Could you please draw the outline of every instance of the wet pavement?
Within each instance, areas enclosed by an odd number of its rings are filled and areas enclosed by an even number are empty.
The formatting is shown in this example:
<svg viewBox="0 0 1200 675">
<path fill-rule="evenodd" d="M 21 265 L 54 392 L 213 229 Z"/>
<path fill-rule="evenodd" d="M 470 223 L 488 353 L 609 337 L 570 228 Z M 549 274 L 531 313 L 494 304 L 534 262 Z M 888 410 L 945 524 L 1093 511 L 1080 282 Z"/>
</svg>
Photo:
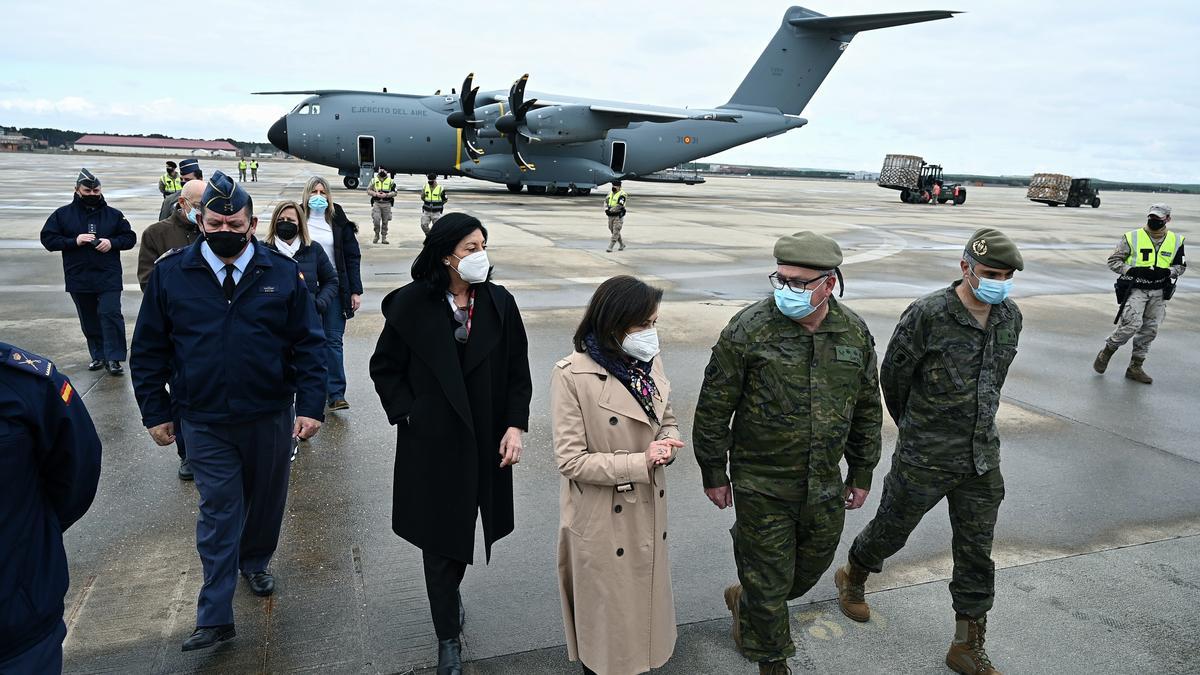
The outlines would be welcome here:
<svg viewBox="0 0 1200 675">
<path fill-rule="evenodd" d="M 613 274 L 634 273 L 667 289 L 660 322 L 667 368 L 686 440 L 708 350 L 729 315 L 767 293 L 771 245 L 780 234 L 812 228 L 840 239 L 847 257 L 845 302 L 867 319 L 882 349 L 907 302 L 954 279 L 961 244 L 977 226 L 1000 226 L 1022 245 L 1027 266 L 1017 277 L 1015 296 L 1025 314 L 1025 328 L 1000 415 L 1007 494 L 996 533 L 997 601 L 989 621 L 989 651 L 1006 673 L 1071 672 L 1194 672 L 1200 637 L 1200 449 L 1190 424 L 1200 399 L 1200 299 L 1192 273 L 1185 276 L 1146 366 L 1156 383 L 1148 388 L 1120 377 L 1129 351 L 1122 349 L 1103 378 L 1089 369 L 1116 312 L 1104 258 L 1122 232 L 1137 225 L 1148 202 L 1166 200 L 1175 208 L 1174 228 L 1189 234 L 1200 197 L 1105 192 L 1101 209 L 1054 209 L 1027 202 L 1016 188 L 971 188 L 964 207 L 907 205 L 871 183 L 720 178 L 690 187 L 629 183 L 628 251 L 609 254 L 601 196 L 566 198 L 511 195 L 502 187 L 449 179 L 450 208 L 476 214 L 488 227 L 497 280 L 514 291 L 530 332 L 535 411 L 516 481 L 517 531 L 495 547 L 492 564 L 470 567 L 465 580 L 467 673 L 559 673 L 579 670 L 566 661 L 555 573 L 558 477 L 551 455 L 547 385 L 551 364 L 570 350 L 570 336 L 594 285 Z M 34 241 L 48 213 L 66 201 L 80 164 L 99 174 L 110 197 L 139 231 L 155 219 L 160 158 L 0 155 L 0 338 L 52 358 L 82 393 L 106 446 L 100 491 L 93 509 L 66 537 L 73 581 L 67 599 L 67 672 L 399 672 L 430 667 L 437 658 L 418 552 L 390 530 L 391 494 L 405 467 L 395 467 L 394 439 L 366 372 L 380 326 L 379 303 L 387 291 L 403 284 L 420 241 L 418 178 L 403 176 L 389 246 L 371 245 L 366 193 L 333 191 L 360 228 L 364 251 L 365 310 L 348 324 L 346 342 L 350 411 L 330 414 L 318 438 L 304 445 L 293 469 L 287 517 L 274 564 L 278 592 L 264 601 L 240 587 L 235 604 L 238 638 L 207 652 L 182 654 L 178 646 L 192 629 L 201 571 L 194 547 L 195 489 L 175 479 L 175 452 L 156 447 L 142 428 L 127 378 L 92 374 L 57 255 L 40 250 Z M 831 574 L 792 606 L 796 671 L 939 672 L 954 625 L 946 584 L 950 574 L 949 529 L 944 505 L 935 508 L 868 589 L 876 618 L 861 626 L 841 617 Z M 733 513 L 716 511 L 703 496 L 697 468 L 685 455 L 669 472 L 670 540 L 680 641 L 664 673 L 755 673 L 732 647 L 721 590 L 735 578 L 728 530 Z M 329 170 L 297 162 L 262 162 L 260 182 L 247 185 L 263 215 L 282 197 L 296 199 L 308 174 Z M 123 300 L 130 336 L 140 297 L 134 274 L 136 250 L 124 254 L 126 291 Z M 842 552 L 876 510 L 877 491 L 862 510 L 848 514 Z M 888 422 L 875 487 L 882 483 L 896 429 Z M 202 160 L 205 171 L 237 171 L 231 161 Z"/>
</svg>

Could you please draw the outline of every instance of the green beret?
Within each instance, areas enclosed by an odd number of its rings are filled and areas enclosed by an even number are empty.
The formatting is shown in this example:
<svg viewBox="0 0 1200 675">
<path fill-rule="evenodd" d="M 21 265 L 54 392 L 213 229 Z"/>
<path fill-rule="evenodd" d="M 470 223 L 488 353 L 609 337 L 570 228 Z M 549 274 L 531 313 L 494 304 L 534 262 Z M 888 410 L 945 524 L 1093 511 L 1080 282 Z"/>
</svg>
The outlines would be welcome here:
<svg viewBox="0 0 1200 675">
<path fill-rule="evenodd" d="M 968 241 L 964 253 L 979 263 L 992 267 L 1006 269 L 1023 270 L 1023 259 L 1015 243 L 1000 231 L 992 228 L 983 228 L 976 231 Z"/>
<path fill-rule="evenodd" d="M 774 255 L 778 263 L 808 268 L 816 270 L 831 270 L 840 266 L 843 260 L 842 252 L 837 242 L 831 238 L 809 231 L 802 231 L 780 238 L 774 246 Z"/>
</svg>

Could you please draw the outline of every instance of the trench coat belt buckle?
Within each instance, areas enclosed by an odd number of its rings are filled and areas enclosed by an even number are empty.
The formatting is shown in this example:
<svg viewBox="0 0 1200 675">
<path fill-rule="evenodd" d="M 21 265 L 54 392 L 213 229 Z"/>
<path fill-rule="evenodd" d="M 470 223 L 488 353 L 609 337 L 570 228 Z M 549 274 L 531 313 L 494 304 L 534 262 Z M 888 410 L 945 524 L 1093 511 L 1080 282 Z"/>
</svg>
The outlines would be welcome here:
<svg viewBox="0 0 1200 675">
<path fill-rule="evenodd" d="M 619 493 L 630 492 L 634 490 L 634 486 L 632 482 L 626 482 L 615 485 L 615 490 Z"/>
</svg>

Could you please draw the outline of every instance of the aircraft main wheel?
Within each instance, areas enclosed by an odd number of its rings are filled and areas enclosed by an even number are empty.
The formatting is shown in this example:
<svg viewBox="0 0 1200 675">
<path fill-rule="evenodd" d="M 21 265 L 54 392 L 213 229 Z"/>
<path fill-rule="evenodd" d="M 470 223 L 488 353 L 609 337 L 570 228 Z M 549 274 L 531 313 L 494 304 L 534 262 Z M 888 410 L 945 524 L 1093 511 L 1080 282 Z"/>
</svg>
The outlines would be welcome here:
<svg viewBox="0 0 1200 675">
<path fill-rule="evenodd" d="M 358 188 L 359 184 L 359 179 L 354 176 L 346 176 L 343 181 L 344 185 L 347 189 L 354 190 Z"/>
<path fill-rule="evenodd" d="M 1099 207 L 1101 202 L 1099 197 L 1094 197 L 1091 203 L 1092 208 L 1097 208 Z"/>
<path fill-rule="evenodd" d="M 545 186 L 529 185 L 528 189 L 531 194 L 543 195 L 546 194 L 547 188 Z"/>
<path fill-rule="evenodd" d="M 555 189 L 554 194 L 558 196 L 568 196 L 570 193 L 570 188 L 564 187 L 559 187 Z"/>
<path fill-rule="evenodd" d="M 581 196 L 586 196 L 590 195 L 591 191 L 592 191 L 591 188 L 582 188 L 578 190 L 578 194 Z"/>
<path fill-rule="evenodd" d="M 508 190 L 512 193 L 520 193 L 524 186 L 520 183 L 510 183 L 506 185 Z"/>
</svg>

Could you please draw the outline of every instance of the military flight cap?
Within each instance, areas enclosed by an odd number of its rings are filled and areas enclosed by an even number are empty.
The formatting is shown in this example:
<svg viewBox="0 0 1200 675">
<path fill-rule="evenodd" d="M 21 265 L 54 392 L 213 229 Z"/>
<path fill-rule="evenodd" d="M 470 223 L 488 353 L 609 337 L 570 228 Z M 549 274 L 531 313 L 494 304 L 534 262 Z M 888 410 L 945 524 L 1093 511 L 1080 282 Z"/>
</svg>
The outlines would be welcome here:
<svg viewBox="0 0 1200 675">
<path fill-rule="evenodd" d="M 610 184 L 614 187 L 618 187 L 618 188 L 622 186 L 622 181 L 620 180 L 613 180 Z"/>
<path fill-rule="evenodd" d="M 173 161 L 169 160 L 165 162 L 168 169 L 177 169 L 177 164 Z"/>
<path fill-rule="evenodd" d="M 990 267 L 1023 271 L 1023 259 L 1015 243 L 999 230 L 992 228 L 981 228 L 974 233 L 968 241 L 964 252 L 977 262 Z"/>
<path fill-rule="evenodd" d="M 181 174 L 194 174 L 200 170 L 198 159 L 192 158 L 188 158 L 180 161 L 178 167 Z"/>
<path fill-rule="evenodd" d="M 201 200 L 204 210 L 223 215 L 230 215 L 240 212 L 250 200 L 249 194 L 229 176 L 218 170 L 213 175 L 206 187 Z"/>
<path fill-rule="evenodd" d="M 431 181 L 435 181 L 437 177 L 436 174 L 430 173 L 431 174 L 427 174 L 427 179 Z"/>
<path fill-rule="evenodd" d="M 774 247 L 774 255 L 778 263 L 808 268 L 816 270 L 831 270 L 840 266 L 843 260 L 843 254 L 837 242 L 831 238 L 809 231 L 801 231 L 779 238 Z"/>
<path fill-rule="evenodd" d="M 1171 216 L 1171 208 L 1169 205 L 1162 203 L 1155 203 L 1150 206 L 1148 210 L 1148 215 L 1154 216 L 1160 219 L 1165 219 Z"/>
<path fill-rule="evenodd" d="M 76 181 L 76 185 L 82 185 L 85 187 L 93 189 L 100 187 L 101 181 L 85 168 L 81 168 Z"/>
</svg>

